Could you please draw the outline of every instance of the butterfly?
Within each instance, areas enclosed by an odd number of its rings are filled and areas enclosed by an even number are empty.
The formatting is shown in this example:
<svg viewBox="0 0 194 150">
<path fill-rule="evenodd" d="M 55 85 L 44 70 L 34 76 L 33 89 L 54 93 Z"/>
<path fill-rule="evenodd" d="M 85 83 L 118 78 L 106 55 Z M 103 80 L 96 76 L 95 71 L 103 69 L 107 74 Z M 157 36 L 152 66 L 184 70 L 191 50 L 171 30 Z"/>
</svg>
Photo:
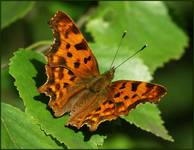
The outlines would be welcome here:
<svg viewBox="0 0 194 150">
<path fill-rule="evenodd" d="M 122 115 L 126 115 L 140 103 L 148 102 L 152 102 L 154 103 L 159 102 L 160 98 L 166 94 L 166 90 L 163 86 L 140 81 L 122 80 L 112 82 L 113 77 L 114 79 L 115 68 L 113 67 L 104 73 L 100 74 L 97 61 L 87 43 L 87 42 L 82 34 L 71 18 L 66 14 L 58 10 L 55 15 L 50 19 L 49 24 L 52 29 L 54 40 L 52 45 L 49 50 L 45 54 L 49 62 L 45 65 L 47 77 L 47 81 L 39 88 L 39 92 L 45 94 L 50 97 L 48 105 L 52 110 L 55 117 L 60 117 L 69 111 L 70 115 L 67 125 L 74 126 L 79 129 L 84 125 L 88 126 L 90 131 L 95 131 L 100 123 L 106 121 L 110 121 L 117 118 Z"/>
</svg>

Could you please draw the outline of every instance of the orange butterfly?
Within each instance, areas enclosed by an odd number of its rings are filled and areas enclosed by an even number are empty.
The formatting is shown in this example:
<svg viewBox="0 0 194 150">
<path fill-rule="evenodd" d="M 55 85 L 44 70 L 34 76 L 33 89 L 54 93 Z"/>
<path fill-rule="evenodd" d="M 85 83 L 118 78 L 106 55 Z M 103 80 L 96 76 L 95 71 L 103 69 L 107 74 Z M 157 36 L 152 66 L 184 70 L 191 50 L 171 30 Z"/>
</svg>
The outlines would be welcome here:
<svg viewBox="0 0 194 150">
<path fill-rule="evenodd" d="M 49 107 L 54 111 L 54 116 L 59 117 L 63 115 L 67 112 L 70 112 L 70 117 L 68 124 L 75 126 L 79 129 L 85 124 L 89 127 L 90 131 L 95 131 L 100 123 L 109 120 L 115 119 L 121 115 L 127 115 L 130 110 L 140 103 L 147 102 L 158 102 L 161 97 L 166 94 L 166 89 L 159 85 L 139 81 L 121 80 L 114 82 L 110 81 L 114 78 L 115 67 L 100 75 L 97 62 L 85 39 L 70 17 L 59 10 L 49 22 L 50 27 L 53 29 L 54 43 L 49 50 L 46 55 L 48 59 L 48 64 L 45 66 L 48 78 L 45 84 L 39 88 L 40 92 L 50 96 Z"/>
</svg>

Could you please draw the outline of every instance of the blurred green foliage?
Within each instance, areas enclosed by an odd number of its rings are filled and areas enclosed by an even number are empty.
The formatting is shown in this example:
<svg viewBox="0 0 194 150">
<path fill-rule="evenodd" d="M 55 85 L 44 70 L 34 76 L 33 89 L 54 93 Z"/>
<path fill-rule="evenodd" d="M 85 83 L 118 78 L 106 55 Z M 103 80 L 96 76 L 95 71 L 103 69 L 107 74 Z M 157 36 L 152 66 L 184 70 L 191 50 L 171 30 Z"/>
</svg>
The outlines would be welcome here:
<svg viewBox="0 0 194 150">
<path fill-rule="evenodd" d="M 20 5 L 18 8 L 18 3 L 17 1 L 13 2 L 7 2 L 3 1 L 1 7 L 1 29 L 2 29 L 8 26 L 12 23 L 13 23 L 19 19 L 23 17 L 32 9 L 34 2 L 24 2 L 20 3 Z"/>
<path fill-rule="evenodd" d="M 29 130 L 32 135 L 28 138 L 33 138 L 34 143 L 38 142 L 36 136 L 43 142 L 36 144 L 34 148 L 56 148 L 60 146 L 60 148 L 97 148 L 97 146 L 101 148 L 159 148 L 163 147 L 176 148 L 192 148 L 192 60 L 192 34 L 193 30 L 192 19 L 192 3 L 190 2 L 127 2 L 54 2 L 7 2 L 3 1 L 1 7 L 1 33 L 2 38 L 1 55 L 1 100 L 5 102 L 1 105 L 2 110 L 1 127 L 3 132 L 1 132 L 2 140 L 2 148 L 16 148 L 15 146 L 26 148 L 30 145 L 32 141 L 20 142 L 27 139 L 23 131 Z M 141 54 L 121 67 L 117 73 L 116 79 L 128 79 L 145 80 L 149 81 L 152 77 L 155 83 L 159 83 L 167 87 L 169 93 L 162 100 L 159 105 L 165 125 L 176 142 L 170 143 L 158 138 L 131 125 L 123 119 L 118 119 L 109 123 L 104 122 L 94 134 L 88 133 L 87 129 L 83 129 L 77 133 L 73 129 L 65 128 L 64 123 L 68 116 L 65 116 L 55 120 L 46 108 L 47 101 L 38 102 L 36 87 L 40 86 L 45 80 L 45 75 L 40 79 L 36 79 L 36 74 L 44 74 L 43 65 L 38 68 L 33 67 L 38 65 L 36 60 L 46 63 L 42 54 L 29 51 L 15 53 L 21 56 L 12 58 L 12 68 L 10 72 L 15 79 L 9 75 L 7 65 L 14 51 L 18 51 L 18 48 L 24 48 L 34 43 L 44 40 L 52 40 L 52 32 L 46 23 L 57 10 L 65 11 L 77 22 L 90 44 L 99 62 L 101 71 L 106 70 L 113 57 L 113 52 L 117 47 L 122 31 L 128 29 L 128 34 L 119 52 L 116 64 L 123 60 L 123 57 L 127 56 L 142 45 L 146 41 L 151 46 Z M 32 51 L 39 51 L 42 47 L 36 48 Z M 28 113 L 22 113 L 17 107 Z M 24 100 L 26 108 L 22 105 Z M 12 106 L 5 104 L 4 103 L 10 103 Z M 10 141 L 10 137 L 15 139 Z M 173 58 L 180 59 L 175 61 Z M 136 111 L 143 110 L 138 108 Z M 17 88 L 14 85 L 14 79 Z M 154 76 L 150 76 L 155 72 Z M 17 89 L 20 93 L 19 97 Z M 157 69 L 160 66 L 164 67 Z M 22 132 L 17 132 L 22 129 Z M 17 59 L 16 62 L 13 58 Z M 106 140 L 103 139 L 107 136 Z"/>
</svg>

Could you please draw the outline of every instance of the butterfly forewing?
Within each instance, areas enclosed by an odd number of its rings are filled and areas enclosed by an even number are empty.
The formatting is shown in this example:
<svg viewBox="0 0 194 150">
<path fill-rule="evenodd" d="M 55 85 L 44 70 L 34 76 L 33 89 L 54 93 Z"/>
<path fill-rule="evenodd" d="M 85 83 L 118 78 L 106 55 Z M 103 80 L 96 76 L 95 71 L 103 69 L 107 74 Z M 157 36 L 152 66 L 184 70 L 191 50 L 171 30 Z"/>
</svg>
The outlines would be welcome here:
<svg viewBox="0 0 194 150">
<path fill-rule="evenodd" d="M 49 24 L 53 30 L 54 41 L 52 46 L 48 51 L 46 55 L 48 59 L 48 64 L 45 66 L 48 78 L 46 83 L 38 89 L 41 93 L 45 93 L 50 97 L 49 106 L 54 112 L 54 116 L 60 116 L 67 112 L 71 111 L 72 105 L 70 98 L 84 88 L 85 84 L 95 77 L 99 75 L 98 66 L 96 60 L 89 47 L 85 39 L 70 17 L 64 13 L 58 11 L 53 18 L 49 21 Z"/>
<path fill-rule="evenodd" d="M 62 12 L 58 11 L 55 15 L 49 22 L 50 27 L 53 29 L 54 43 L 50 49 L 47 54 L 48 59 L 48 63 L 51 67 L 54 66 L 60 66 L 65 67 L 69 69 L 75 73 L 77 75 L 84 78 L 89 77 L 98 76 L 99 74 L 98 66 L 95 57 L 92 53 L 85 39 L 73 21 L 69 16 Z"/>
</svg>

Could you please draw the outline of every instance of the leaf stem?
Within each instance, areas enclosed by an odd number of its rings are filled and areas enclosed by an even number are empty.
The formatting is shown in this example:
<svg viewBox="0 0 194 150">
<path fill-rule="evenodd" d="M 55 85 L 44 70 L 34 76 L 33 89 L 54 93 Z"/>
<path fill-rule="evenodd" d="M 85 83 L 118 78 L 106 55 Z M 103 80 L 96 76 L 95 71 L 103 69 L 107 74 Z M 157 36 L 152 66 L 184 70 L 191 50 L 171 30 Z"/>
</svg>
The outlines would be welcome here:
<svg viewBox="0 0 194 150">
<path fill-rule="evenodd" d="M 48 49 L 48 48 L 51 44 L 52 42 L 49 40 L 43 40 L 45 41 L 40 41 L 28 46 L 29 47 L 27 47 L 24 49 L 30 50 L 37 49 L 35 51 L 43 52 L 44 51 L 47 49 Z M 6 63 L 1 64 L 1 69 L 3 69 L 7 67 L 8 67 L 8 62 L 4 62 Z"/>
<path fill-rule="evenodd" d="M 51 45 L 52 42 L 50 40 L 46 40 L 44 41 L 40 41 L 33 44 L 25 48 L 31 50 L 33 49 L 37 49 L 35 48 L 46 45 Z"/>
</svg>

